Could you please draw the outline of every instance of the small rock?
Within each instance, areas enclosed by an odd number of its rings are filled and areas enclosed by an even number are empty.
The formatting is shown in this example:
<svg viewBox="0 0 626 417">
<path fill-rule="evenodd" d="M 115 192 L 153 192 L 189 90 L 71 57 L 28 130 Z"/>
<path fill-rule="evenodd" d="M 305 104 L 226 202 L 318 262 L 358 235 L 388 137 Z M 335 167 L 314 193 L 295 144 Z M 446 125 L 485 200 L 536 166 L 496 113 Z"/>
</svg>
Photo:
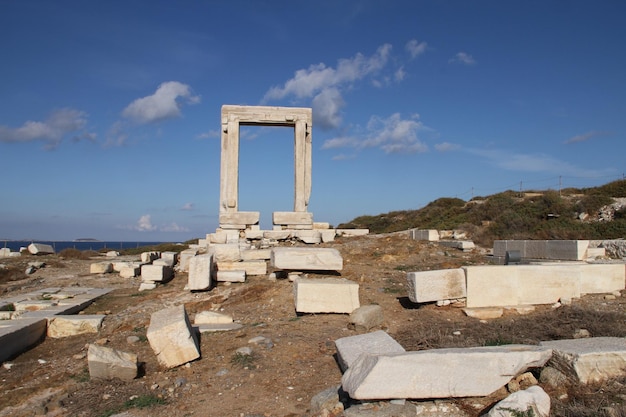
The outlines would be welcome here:
<svg viewBox="0 0 626 417">
<path fill-rule="evenodd" d="M 140 341 L 140 338 L 137 336 L 131 335 L 133 336 L 128 336 L 127 339 L 126 338 L 128 344 L 134 344 Z"/>
<path fill-rule="evenodd" d="M 574 339 L 587 338 L 591 337 L 591 336 L 590 332 L 586 329 L 578 329 L 574 332 L 573 337 Z"/>
<path fill-rule="evenodd" d="M 178 388 L 183 386 L 187 383 L 187 379 L 183 377 L 180 377 L 176 379 L 174 383 L 174 386 Z"/>
<path fill-rule="evenodd" d="M 540 381 L 544 384 L 548 385 L 552 387 L 558 387 L 565 383 L 567 379 L 565 375 L 556 369 L 552 367 L 544 367 L 540 374 Z"/>
<path fill-rule="evenodd" d="M 7 362 L 3 364 L 3 367 L 8 370 L 10 370 L 12 368 L 13 364 L 8 362 Z"/>
<path fill-rule="evenodd" d="M 243 346 L 245 347 L 238 348 L 235 353 L 241 355 L 248 355 L 248 356 L 252 355 L 253 351 L 252 348 L 251 348 L 247 346 Z"/>
<path fill-rule="evenodd" d="M 47 362 L 47 361 L 42 359 L 38 359 L 38 363 L 41 364 L 46 364 Z"/>
<path fill-rule="evenodd" d="M 612 294 L 607 294 L 605 295 L 604 296 L 604 300 L 615 300 L 616 298 L 616 296 Z"/>
</svg>

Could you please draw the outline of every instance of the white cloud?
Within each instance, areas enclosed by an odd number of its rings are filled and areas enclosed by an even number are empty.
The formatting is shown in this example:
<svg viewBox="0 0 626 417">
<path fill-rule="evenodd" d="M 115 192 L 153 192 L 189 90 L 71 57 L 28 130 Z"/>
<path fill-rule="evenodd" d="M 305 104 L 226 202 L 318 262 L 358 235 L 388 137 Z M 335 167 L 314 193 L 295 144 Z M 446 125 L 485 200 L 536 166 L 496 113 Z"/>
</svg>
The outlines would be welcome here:
<svg viewBox="0 0 626 417">
<path fill-rule="evenodd" d="M 460 145 L 456 144 L 452 144 L 447 142 L 444 142 L 434 145 L 434 147 L 437 151 L 441 152 L 445 152 L 457 150 L 461 148 Z"/>
<path fill-rule="evenodd" d="M 565 143 L 563 144 L 569 144 L 587 141 L 595 137 L 604 136 L 611 134 L 609 132 L 597 131 L 591 131 L 586 133 L 572 137 L 563 142 Z"/>
<path fill-rule="evenodd" d="M 190 211 L 194 210 L 194 203 L 189 202 L 189 203 L 184 204 L 181 208 L 181 210 L 186 211 Z"/>
<path fill-rule="evenodd" d="M 219 130 L 211 130 L 197 135 L 196 138 L 199 139 L 205 139 L 220 138 L 221 136 L 221 134 Z"/>
<path fill-rule="evenodd" d="M 406 75 L 406 71 L 404 69 L 404 67 L 400 66 L 402 67 L 398 68 L 394 74 L 394 80 L 398 82 L 403 81 Z"/>
<path fill-rule="evenodd" d="M 312 105 L 314 117 L 314 123 L 322 128 L 337 128 L 341 123 L 342 119 L 340 114 L 340 110 L 345 104 L 340 92 L 335 88 L 328 88 L 319 93 L 313 100 Z"/>
<path fill-rule="evenodd" d="M 128 134 L 126 132 L 126 128 L 125 124 L 121 121 L 116 121 L 111 127 L 107 133 L 105 142 L 102 146 L 106 148 L 116 146 L 123 146 L 126 142 L 128 138 Z"/>
<path fill-rule="evenodd" d="M 192 94 L 191 89 L 188 85 L 175 81 L 163 82 L 152 95 L 137 99 L 132 102 L 123 110 L 122 115 L 126 118 L 138 123 L 143 124 L 151 123 L 177 117 L 181 115 L 179 98 L 185 98 L 188 104 L 196 104 L 200 102 L 200 97 Z"/>
<path fill-rule="evenodd" d="M 405 48 L 411 57 L 411 59 L 414 59 L 425 52 L 427 48 L 427 43 L 423 41 L 419 42 L 415 39 L 411 39 L 405 46 Z"/>
<path fill-rule="evenodd" d="M 20 127 L 16 128 L 12 128 L 5 126 L 0 126 L 0 142 L 23 142 L 42 141 L 47 143 L 46 148 L 53 148 L 59 145 L 63 138 L 70 134 L 75 134 L 72 140 L 88 139 L 95 140 L 96 134 L 82 131 L 87 124 L 87 114 L 82 111 L 70 108 L 62 108 L 53 111 L 45 121 L 27 121 Z"/>
<path fill-rule="evenodd" d="M 458 52 L 454 57 L 449 60 L 449 63 L 461 63 L 467 65 L 472 65 L 476 64 L 476 60 L 469 54 L 465 52 Z"/>
<path fill-rule="evenodd" d="M 145 231 L 153 231 L 157 229 L 157 227 L 151 224 L 151 215 L 147 214 L 142 216 L 141 216 L 136 225 L 134 228 L 135 230 L 144 232 Z"/>
<path fill-rule="evenodd" d="M 350 147 L 358 149 L 378 147 L 386 153 L 406 153 L 425 152 L 429 149 L 426 144 L 422 142 L 418 135 L 419 131 L 429 130 L 419 119 L 419 115 L 414 115 L 408 119 L 403 119 L 399 113 L 396 113 L 387 118 L 383 118 L 376 116 L 372 116 L 367 124 L 366 131 L 362 138 L 355 136 L 344 136 L 326 140 L 322 146 L 322 149 L 328 149 L 346 147 Z"/>
</svg>

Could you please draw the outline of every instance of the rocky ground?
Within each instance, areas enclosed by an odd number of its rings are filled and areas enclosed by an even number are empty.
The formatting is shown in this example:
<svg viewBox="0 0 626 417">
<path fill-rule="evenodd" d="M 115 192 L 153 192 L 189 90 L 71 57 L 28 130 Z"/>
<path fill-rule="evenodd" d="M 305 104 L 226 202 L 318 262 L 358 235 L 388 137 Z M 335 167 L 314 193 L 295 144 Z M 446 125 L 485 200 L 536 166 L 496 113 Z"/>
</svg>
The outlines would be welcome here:
<svg viewBox="0 0 626 417">
<path fill-rule="evenodd" d="M 101 333 L 56 339 L 49 338 L 0 367 L 0 416 L 109 416 L 118 413 L 127 416 L 311 416 L 311 400 L 316 393 L 340 385 L 341 373 L 336 361 L 334 340 L 364 332 L 350 327 L 348 315 L 338 314 L 295 314 L 292 283 L 287 280 L 270 281 L 266 276 L 249 277 L 246 283 L 220 284 L 209 292 L 192 293 L 184 290 L 187 275 L 179 272 L 172 281 L 151 291 L 138 292 L 139 278 L 123 279 L 116 274 L 89 275 L 90 260 L 61 259 L 57 256 L 36 257 L 48 265 L 29 276 L 16 274 L 0 283 L 1 296 L 29 292 L 41 287 L 64 286 L 107 287 L 115 290 L 91 304 L 84 314 L 107 314 Z M 407 299 L 405 272 L 489 263 L 482 250 L 465 253 L 433 243 L 413 241 L 400 234 L 337 239 L 328 245 L 341 251 L 345 266 L 341 276 L 360 283 L 360 305 L 380 304 L 386 317 L 383 328 L 407 350 L 517 343 L 533 344 L 543 340 L 570 338 L 580 329 L 587 329 L 592 336 L 626 336 L 626 297 L 586 296 L 570 305 L 557 308 L 541 306 L 527 316 L 507 311 L 503 317 L 485 322 L 466 317 L 459 306 L 414 305 Z M 229 314 L 244 328 L 234 331 L 201 335 L 201 359 L 171 370 L 161 370 L 145 336 L 151 313 L 166 307 L 183 304 L 192 321 L 197 311 L 214 310 Z M 626 415 L 626 379 L 583 388 L 565 384 L 557 388 L 544 387 L 553 400 L 552 414 L 556 416 L 580 416 L 607 415 L 609 406 L 618 417 Z M 98 343 L 124 351 L 136 353 L 141 361 L 141 376 L 131 382 L 90 380 L 86 356 L 88 343 Z M 454 401 L 468 416 L 477 416 L 504 393 L 500 392 L 487 399 L 465 399 Z M 2 259 L 7 268 L 22 271 L 34 257 Z M 236 348 L 251 346 L 254 354 L 246 360 L 235 354 Z M 259 346 L 248 342 L 259 335 L 270 340 Z M 382 404 L 372 404 L 371 409 L 384 408 Z"/>
</svg>

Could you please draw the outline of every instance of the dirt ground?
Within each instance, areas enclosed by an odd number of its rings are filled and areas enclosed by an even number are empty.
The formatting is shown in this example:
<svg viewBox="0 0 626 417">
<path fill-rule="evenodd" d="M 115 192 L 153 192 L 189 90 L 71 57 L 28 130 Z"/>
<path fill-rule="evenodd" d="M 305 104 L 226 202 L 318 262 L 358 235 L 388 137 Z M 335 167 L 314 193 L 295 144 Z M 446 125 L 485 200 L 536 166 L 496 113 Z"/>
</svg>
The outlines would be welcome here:
<svg viewBox="0 0 626 417">
<path fill-rule="evenodd" d="M 321 390 L 340 385 L 341 373 L 334 356 L 336 339 L 361 333 L 350 326 L 348 314 L 295 314 L 292 283 L 288 280 L 271 281 L 265 276 L 252 276 L 244 283 L 220 284 L 210 291 L 194 293 L 185 290 L 187 275 L 179 272 L 172 281 L 151 291 L 138 292 L 139 278 L 123 279 L 117 274 L 89 275 L 90 260 L 64 260 L 54 256 L 36 257 L 49 265 L 24 279 L 0 282 L 0 297 L 29 292 L 41 287 L 62 286 L 105 287 L 115 289 L 86 308 L 85 314 L 106 314 L 101 333 L 56 339 L 49 338 L 0 367 L 0 416 L 108 416 L 125 411 L 126 416 L 310 416 L 310 399 Z M 586 329 L 594 336 L 626 336 L 626 297 L 587 296 L 554 310 L 551 306 L 538 306 L 534 312 L 524 315 L 507 311 L 503 317 L 485 322 L 465 316 L 459 306 L 415 305 L 407 299 L 405 272 L 449 268 L 489 262 L 481 249 L 466 253 L 433 243 L 413 241 L 400 233 L 339 239 L 323 246 L 337 247 L 345 260 L 341 276 L 360 283 L 360 305 L 379 304 L 383 308 L 385 319 L 383 328 L 407 350 L 517 343 L 534 344 L 542 340 L 572 338 L 577 329 Z M 169 370 L 160 368 L 145 336 L 151 313 L 166 307 L 184 304 L 192 322 L 197 311 L 214 310 L 228 314 L 244 326 L 240 330 L 202 335 L 200 339 L 201 358 L 187 365 Z M 568 386 L 559 387 L 559 392 L 544 386 L 553 399 L 553 415 L 582 416 L 614 404 L 625 413 L 626 379 L 583 390 Z M 90 343 L 99 343 L 124 351 L 137 353 L 141 365 L 140 377 L 130 382 L 91 380 L 87 369 L 86 346 Z M 477 415 L 495 399 L 456 400 L 460 407 L 470 408 L 469 415 Z M 35 257 L 2 259 L 7 267 L 23 270 Z M 252 346 L 253 354 L 250 360 L 241 362 L 234 352 L 242 346 Z M 261 335 L 272 341 L 266 345 L 251 345 L 248 340 Z M 139 336 L 139 342 L 129 343 L 128 336 Z M 308 277 L 323 277 L 327 275 L 310 273 Z"/>
</svg>

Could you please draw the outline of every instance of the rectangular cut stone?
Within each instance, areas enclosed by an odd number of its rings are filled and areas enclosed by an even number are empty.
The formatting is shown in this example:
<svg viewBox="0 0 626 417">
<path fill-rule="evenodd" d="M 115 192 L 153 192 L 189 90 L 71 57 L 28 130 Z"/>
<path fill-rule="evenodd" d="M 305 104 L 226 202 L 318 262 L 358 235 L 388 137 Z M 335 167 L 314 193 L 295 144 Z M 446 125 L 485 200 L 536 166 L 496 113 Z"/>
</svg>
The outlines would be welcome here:
<svg viewBox="0 0 626 417">
<path fill-rule="evenodd" d="M 147 338 L 151 346 L 157 357 L 158 362 L 163 366 L 167 368 L 172 368 L 196 359 L 200 357 L 199 345 L 196 335 L 191 326 L 186 312 L 183 305 L 156 311 L 151 316 L 150 324 L 147 331 Z"/>
<path fill-rule="evenodd" d="M 162 265 L 143 265 L 141 268 L 141 274 L 142 280 L 148 281 L 159 282 L 166 282 L 170 280 L 173 276 L 173 271 L 171 267 Z"/>
<path fill-rule="evenodd" d="M 167 258 L 160 258 L 153 261 L 152 264 L 153 265 L 163 266 L 172 267 L 174 266 L 174 262 L 173 259 Z"/>
<path fill-rule="evenodd" d="M 321 243 L 322 240 L 320 231 L 316 230 L 298 230 L 294 232 L 294 236 L 299 240 L 305 243 L 310 244 L 316 244 Z"/>
<path fill-rule="evenodd" d="M 272 249 L 272 254 L 270 264 L 273 267 L 284 270 L 297 270 L 301 271 L 314 270 L 341 271 L 343 267 L 343 260 L 338 250 L 333 248 L 317 248 L 295 247 L 278 247 Z"/>
<path fill-rule="evenodd" d="M 360 400 L 410 398 L 422 399 L 431 398 L 470 397 L 486 396 L 501 388 L 513 378 L 529 368 L 543 366 L 551 357 L 551 349 L 542 347 L 521 345 L 509 345 L 492 347 L 437 349 L 401 353 L 390 355 L 361 355 L 348 369 L 342 378 L 343 389 L 348 392 L 351 398 Z"/>
<path fill-rule="evenodd" d="M 227 271 L 223 270 L 221 271 L 217 271 L 217 282 L 245 282 L 246 278 L 246 270 L 237 270 Z"/>
<path fill-rule="evenodd" d="M 325 243 L 334 241 L 336 236 L 336 230 L 334 229 L 319 229 L 320 234 L 322 242 Z"/>
<path fill-rule="evenodd" d="M 335 341 L 338 363 L 343 371 L 347 370 L 362 354 L 379 355 L 389 355 L 393 354 L 404 353 L 405 349 L 394 339 L 384 331 L 380 330 L 370 333 L 340 338 Z"/>
<path fill-rule="evenodd" d="M 330 229 L 330 224 L 327 222 L 313 222 L 313 228 L 317 230 L 321 230 Z"/>
<path fill-rule="evenodd" d="M 198 250 L 196 249 L 190 249 L 192 248 L 181 251 L 181 252 L 179 256 L 179 267 L 178 265 L 179 270 L 183 271 L 184 272 L 188 272 L 189 270 L 189 263 L 191 259 L 192 258 L 198 254 Z"/>
<path fill-rule="evenodd" d="M 429 271 L 413 272 L 407 273 L 408 289 L 408 295 L 410 300 L 415 303 L 420 303 L 461 298 L 466 297 L 465 271 L 461 268 L 456 269 L 438 270 Z"/>
<path fill-rule="evenodd" d="M 567 260 L 584 260 L 586 255 L 587 249 L 589 245 L 589 240 L 548 240 L 546 246 L 547 252 L 546 256 L 548 259 Z"/>
<path fill-rule="evenodd" d="M 226 244 L 219 244 L 211 245 L 209 251 L 214 254 L 214 260 L 217 262 L 235 262 L 241 260 L 241 251 L 239 243 L 228 243 Z"/>
<path fill-rule="evenodd" d="M 259 223 L 260 216 L 260 212 L 246 212 L 239 211 L 235 212 L 221 212 L 219 215 L 219 220 L 220 226 L 227 224 L 239 224 L 244 225 L 244 230 L 246 227 L 246 225 L 255 225 Z"/>
<path fill-rule="evenodd" d="M 314 279 L 299 278 L 294 283 L 294 294 L 296 311 L 300 313 L 350 313 L 359 307 L 359 284 L 345 279 L 332 278 Z"/>
<path fill-rule="evenodd" d="M 205 254 L 201 255 L 198 255 L 190 259 L 189 264 L 188 282 L 187 286 L 190 291 L 197 291 L 210 289 L 212 285 L 213 258 L 213 254 Z"/>
<path fill-rule="evenodd" d="M 257 261 L 251 260 L 253 261 L 226 262 L 217 262 L 217 271 L 237 271 L 245 271 L 246 275 L 263 275 L 267 274 L 267 263 L 261 260 Z"/>
<path fill-rule="evenodd" d="M 155 260 L 159 258 L 160 253 L 153 251 L 149 251 L 151 252 L 144 252 L 140 254 L 141 263 L 148 264 Z"/>
<path fill-rule="evenodd" d="M 5 321 L 0 322 L 0 362 L 3 362 L 25 351 L 46 336 L 47 320 L 44 318 L 24 318 Z"/>
<path fill-rule="evenodd" d="M 623 263 L 617 264 L 582 264 L 577 267 L 581 269 L 581 286 L 580 288 L 581 294 L 600 293 L 609 293 L 625 289 L 626 281 L 626 269 Z"/>
<path fill-rule="evenodd" d="M 47 337 L 59 338 L 88 333 L 98 333 L 102 325 L 105 315 L 70 315 L 68 316 L 56 316 L 50 319 L 47 330 Z"/>
<path fill-rule="evenodd" d="M 260 230 L 256 230 L 246 229 L 244 233 L 245 233 L 245 238 L 251 240 L 258 240 L 262 239 L 264 235 L 264 231 Z"/>
<path fill-rule="evenodd" d="M 160 257 L 161 259 L 171 261 L 170 267 L 176 264 L 178 260 L 178 252 L 170 251 L 164 251 L 166 252 L 161 252 L 161 256 Z"/>
<path fill-rule="evenodd" d="M 430 229 L 413 229 L 409 232 L 411 232 L 411 237 L 413 240 L 434 241 L 439 241 L 439 234 L 438 230 Z"/>
<path fill-rule="evenodd" d="M 313 214 L 308 212 L 274 212 L 272 217 L 274 225 L 308 225 L 313 226 Z"/>
<path fill-rule="evenodd" d="M 37 243 L 32 243 L 27 247 L 29 252 L 34 255 L 54 254 L 55 252 L 53 246 L 47 244 Z"/>
<path fill-rule="evenodd" d="M 250 249 L 241 251 L 241 259 L 245 261 L 252 260 L 269 260 L 271 257 L 271 249 L 267 248 L 268 249 Z"/>
<path fill-rule="evenodd" d="M 90 264 L 90 273 L 93 274 L 100 274 L 109 273 L 113 271 L 113 264 L 110 262 L 96 262 L 98 263 L 94 263 Z"/>
<path fill-rule="evenodd" d="M 137 354 L 119 351 L 108 347 L 90 344 L 88 350 L 88 365 L 90 377 L 96 379 L 107 379 L 118 378 L 125 381 L 131 381 L 138 375 Z"/>
<path fill-rule="evenodd" d="M 439 244 L 443 246 L 450 247 L 462 250 L 463 251 L 470 251 L 474 249 L 475 248 L 475 244 L 471 241 L 461 240 L 441 240 L 440 239 Z"/>
<path fill-rule="evenodd" d="M 604 248 L 596 247 L 594 248 L 588 248 L 587 251 L 585 258 L 588 259 L 602 258 L 606 256 L 606 249 Z"/>
<path fill-rule="evenodd" d="M 495 265 L 491 266 L 469 266 L 463 267 L 466 275 L 467 295 L 466 306 L 470 308 L 544 304 L 553 304 L 561 298 L 579 298 L 581 294 L 581 270 L 575 265 L 512 265 L 506 266 Z"/>
<path fill-rule="evenodd" d="M 494 256 L 504 257 L 507 251 L 515 250 L 520 252 L 521 257 L 527 259 L 542 259 L 565 260 L 584 260 L 589 246 L 589 240 L 501 240 L 499 241 L 494 241 L 493 252 Z"/>
<path fill-rule="evenodd" d="M 270 231 L 264 231 L 263 237 L 267 239 L 285 240 L 290 238 L 292 235 L 293 231 L 287 230 L 272 230 Z"/>
<path fill-rule="evenodd" d="M 618 337 L 596 337 L 590 338 L 549 341 L 541 342 L 540 345 L 554 350 L 549 364 L 566 375 L 584 384 L 588 384 L 626 375 L 626 338 Z"/>
</svg>

